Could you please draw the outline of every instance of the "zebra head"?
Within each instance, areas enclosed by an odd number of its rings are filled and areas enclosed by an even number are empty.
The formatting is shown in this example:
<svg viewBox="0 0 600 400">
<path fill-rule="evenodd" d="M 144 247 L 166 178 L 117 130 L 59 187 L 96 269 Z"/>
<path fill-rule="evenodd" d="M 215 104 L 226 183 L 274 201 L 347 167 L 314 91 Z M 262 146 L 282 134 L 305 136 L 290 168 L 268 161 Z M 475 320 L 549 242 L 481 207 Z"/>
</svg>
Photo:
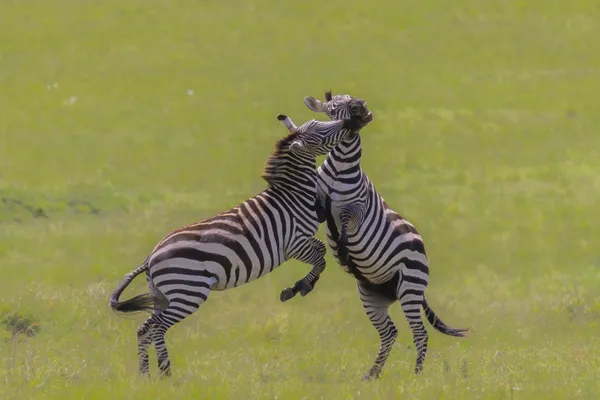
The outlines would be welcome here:
<svg viewBox="0 0 600 400">
<path fill-rule="evenodd" d="M 330 90 L 325 92 L 326 103 L 323 103 L 313 97 L 308 96 L 304 98 L 305 105 L 314 112 L 322 112 L 326 114 L 330 120 L 340 120 L 345 118 L 356 117 L 361 118 L 366 124 L 372 120 L 372 114 L 368 109 L 366 103 L 363 99 L 353 97 L 347 94 L 343 95 L 337 95 L 333 96 Z"/>
<path fill-rule="evenodd" d="M 359 131 L 371 121 L 372 117 L 370 112 L 363 107 L 359 107 L 358 112 L 345 119 L 334 121 L 325 121 L 311 120 L 298 127 L 286 115 L 278 114 L 277 119 L 289 129 L 289 135 L 277 141 L 273 152 L 266 162 L 262 177 L 271 185 L 275 184 L 278 180 L 298 179 L 300 175 L 296 168 L 300 165 L 312 165 L 316 174 L 315 162 L 317 156 L 326 155 L 342 142 L 357 135 Z"/>
<path fill-rule="evenodd" d="M 327 154 L 341 142 L 346 140 L 356 135 L 358 131 L 368 123 L 358 118 L 353 118 L 336 121 L 323 121 L 311 120 L 297 128 L 290 118 L 279 113 L 278 120 L 284 124 L 290 132 L 290 135 L 285 138 L 283 142 L 279 144 L 280 147 L 286 143 L 287 149 L 293 154 L 301 155 L 305 157 L 315 157 Z"/>
<path fill-rule="evenodd" d="M 340 112 L 335 113 L 341 118 L 327 122 L 311 120 L 297 128 L 288 116 L 280 114 L 276 118 L 287 127 L 291 134 L 288 138 L 292 139 L 289 145 L 289 150 L 293 153 L 302 153 L 314 156 L 326 155 L 341 142 L 355 137 L 362 128 L 371 122 L 373 118 L 372 114 L 368 109 L 363 99 L 354 99 L 347 95 L 348 99 L 344 98 L 343 106 L 339 107 Z M 327 104 L 323 104 L 313 98 L 311 98 L 315 107 L 320 107 L 324 110 L 333 103 L 330 100 Z"/>
</svg>

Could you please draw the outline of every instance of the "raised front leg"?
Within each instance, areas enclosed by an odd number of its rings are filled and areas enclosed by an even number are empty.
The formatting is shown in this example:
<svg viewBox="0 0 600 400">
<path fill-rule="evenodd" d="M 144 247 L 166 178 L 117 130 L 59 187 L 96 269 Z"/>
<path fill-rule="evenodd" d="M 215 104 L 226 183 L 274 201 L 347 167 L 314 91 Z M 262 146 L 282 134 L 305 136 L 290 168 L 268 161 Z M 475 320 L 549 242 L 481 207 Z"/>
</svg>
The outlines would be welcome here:
<svg viewBox="0 0 600 400">
<path fill-rule="evenodd" d="M 347 265 L 349 260 L 349 253 L 347 245 L 348 243 L 348 239 L 347 234 L 349 217 L 342 217 L 341 222 L 340 234 L 337 243 L 338 248 L 337 251 L 339 260 L 341 265 Z"/>
<path fill-rule="evenodd" d="M 351 221 L 357 226 L 361 223 L 362 207 L 358 204 L 351 204 L 341 208 L 340 213 L 340 234 L 337 243 L 337 251 L 339 260 L 342 265 L 348 265 L 349 260 L 348 241 L 348 228 Z"/>
<path fill-rule="evenodd" d="M 321 200 L 317 196 L 315 203 L 315 210 L 317 215 L 317 219 L 319 223 L 322 223 L 326 221 L 327 213 L 327 211 L 325 207 L 321 204 Z"/>
<path fill-rule="evenodd" d="M 326 265 L 325 258 L 326 248 L 325 244 L 318 239 L 313 237 L 307 239 L 291 257 L 300 261 L 304 262 L 313 266 L 310 272 L 303 278 L 297 281 L 293 287 L 284 289 L 281 293 L 280 300 L 283 302 L 287 301 L 294 297 L 299 293 L 303 296 L 311 292 L 319 279 L 321 274 L 324 270 Z"/>
</svg>

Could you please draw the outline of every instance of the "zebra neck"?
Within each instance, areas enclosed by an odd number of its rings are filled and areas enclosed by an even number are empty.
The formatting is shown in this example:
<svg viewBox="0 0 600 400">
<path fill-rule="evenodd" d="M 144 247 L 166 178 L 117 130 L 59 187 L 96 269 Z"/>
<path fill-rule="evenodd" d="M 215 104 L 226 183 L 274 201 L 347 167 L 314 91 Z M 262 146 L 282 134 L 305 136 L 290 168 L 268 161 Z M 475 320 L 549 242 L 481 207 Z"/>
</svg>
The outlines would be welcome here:
<svg viewBox="0 0 600 400">
<path fill-rule="evenodd" d="M 349 140 L 342 142 L 331 151 L 324 163 L 324 167 L 327 167 L 337 175 L 348 173 L 356 173 L 360 168 L 360 164 L 362 152 L 361 145 L 360 135 L 356 135 L 355 137 Z"/>
<path fill-rule="evenodd" d="M 304 198 L 313 196 L 316 198 L 317 189 L 316 186 L 317 173 L 316 166 L 316 157 L 307 153 L 296 154 L 291 152 L 284 146 L 278 150 L 276 157 L 271 157 L 268 161 L 263 173 L 262 177 L 268 184 L 270 188 L 276 191 L 281 191 L 298 195 Z"/>
<path fill-rule="evenodd" d="M 273 178 L 268 181 L 269 187 L 275 191 L 281 191 L 304 198 L 311 197 L 316 198 L 317 192 L 317 184 L 316 186 L 317 174 L 315 170 L 313 173 L 305 173 L 283 174 Z M 312 166 L 312 169 L 316 169 L 316 166 Z"/>
</svg>

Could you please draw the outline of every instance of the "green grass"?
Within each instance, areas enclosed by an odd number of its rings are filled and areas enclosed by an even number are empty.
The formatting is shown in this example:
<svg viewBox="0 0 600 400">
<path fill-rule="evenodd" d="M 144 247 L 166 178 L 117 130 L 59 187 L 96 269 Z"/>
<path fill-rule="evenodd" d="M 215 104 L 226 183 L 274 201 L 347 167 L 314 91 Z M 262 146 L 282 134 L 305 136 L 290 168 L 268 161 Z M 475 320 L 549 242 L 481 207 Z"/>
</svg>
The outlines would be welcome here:
<svg viewBox="0 0 600 400">
<path fill-rule="evenodd" d="M 596 399 L 600 394 L 600 255 L 597 248 L 600 238 L 600 113 L 600 10 L 595 1 L 458 0 L 453 2 L 422 0 L 369 2 L 349 1 L 140 1 L 0 1 L 0 233 L 0 399 L 9 399 L 487 399 Z M 377 354 L 378 336 L 363 313 L 353 280 L 328 257 L 328 267 L 314 293 L 282 305 L 278 292 L 306 273 L 309 267 L 292 261 L 267 277 L 236 290 L 212 294 L 200 311 L 167 333 L 174 375 L 169 381 L 137 378 L 135 329 L 145 316 L 121 317 L 110 312 L 107 297 L 125 273 L 137 266 L 166 231 L 226 209 L 264 189 L 260 172 L 274 142 L 286 133 L 274 115 L 286 112 L 297 124 L 315 116 L 301 102 L 305 95 L 321 96 L 327 88 L 365 98 L 376 119 L 363 133 L 364 168 L 390 205 L 414 222 L 424 236 L 431 261 L 429 303 L 449 326 L 472 328 L 468 339 L 447 338 L 430 328 L 430 349 L 422 377 L 412 375 L 415 355 L 410 332 L 398 306 L 390 311 L 401 333 L 380 381 L 369 383 L 359 381 Z M 29 336 L 15 333 L 15 315 L 33 323 L 40 332 Z M 144 278 L 137 279 L 125 296 L 145 290 Z"/>
</svg>

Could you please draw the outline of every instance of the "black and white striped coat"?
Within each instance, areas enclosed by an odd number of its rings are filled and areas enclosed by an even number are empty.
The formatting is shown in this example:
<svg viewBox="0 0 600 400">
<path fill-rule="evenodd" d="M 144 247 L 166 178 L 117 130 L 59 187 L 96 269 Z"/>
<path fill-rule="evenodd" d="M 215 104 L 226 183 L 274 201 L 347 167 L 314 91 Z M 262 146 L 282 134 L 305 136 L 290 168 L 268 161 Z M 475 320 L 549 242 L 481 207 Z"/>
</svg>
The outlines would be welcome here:
<svg viewBox="0 0 600 400">
<path fill-rule="evenodd" d="M 358 279 L 358 290 L 367 315 L 380 334 L 381 346 L 374 364 L 364 378 L 369 379 L 378 377 L 386 361 L 397 335 L 397 330 L 388 313 L 388 309 L 395 301 L 399 301 L 412 331 L 417 353 L 415 372 L 421 372 L 427 349 L 428 335 L 419 312 L 423 308 L 429 321 L 438 331 L 451 336 L 464 336 L 466 329 L 451 329 L 439 320 L 425 299 L 424 292 L 428 284 L 429 266 L 423 241 L 416 228 L 407 220 L 392 210 L 377 192 L 373 184 L 361 168 L 361 139 L 359 134 L 351 136 L 333 149 L 318 170 L 318 205 L 321 209 L 321 221 L 327 223 L 327 242 L 338 263 Z M 324 112 L 330 119 L 337 120 L 345 118 L 353 112 L 353 108 L 360 101 L 366 109 L 365 102 L 345 94 L 332 97 L 331 92 L 326 92 L 326 104 L 311 97 L 305 97 L 305 105 L 314 112 Z M 296 127 L 290 118 L 281 120 L 291 131 Z"/>
<path fill-rule="evenodd" d="M 156 245 L 142 266 L 129 273 L 111 296 L 110 303 L 113 310 L 120 312 L 153 311 L 152 315 L 138 329 L 138 357 L 140 372 L 145 375 L 149 372 L 148 349 L 153 341 L 156 347 L 159 368 L 162 375 L 170 375 L 170 362 L 164 340 L 166 330 L 193 313 L 207 298 L 211 290 L 224 290 L 233 288 L 264 276 L 289 259 L 295 259 L 313 266 L 306 277 L 287 290 L 305 295 L 312 290 L 325 266 L 325 244 L 314 237 L 319 224 L 314 206 L 316 198 L 316 156 L 327 154 L 333 147 L 369 122 L 362 114 L 355 118 L 331 122 L 309 121 L 278 142 L 264 169 L 263 178 L 268 182 L 268 189 L 229 210 L 191 225 L 172 231 Z M 147 274 L 150 292 L 119 302 L 119 296 L 138 274 Z"/>
</svg>

